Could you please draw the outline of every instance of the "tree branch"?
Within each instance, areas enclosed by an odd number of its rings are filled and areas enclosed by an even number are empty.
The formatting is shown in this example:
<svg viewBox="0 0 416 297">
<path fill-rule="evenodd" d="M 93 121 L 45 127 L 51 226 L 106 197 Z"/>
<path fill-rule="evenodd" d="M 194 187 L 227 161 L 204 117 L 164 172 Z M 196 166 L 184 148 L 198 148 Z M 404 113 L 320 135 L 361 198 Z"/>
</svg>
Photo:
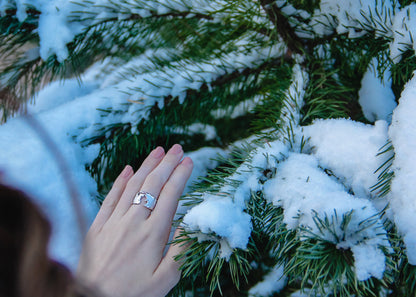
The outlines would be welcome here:
<svg viewBox="0 0 416 297">
<path fill-rule="evenodd" d="M 275 0 L 260 0 L 260 3 L 267 15 L 278 31 L 278 32 L 287 45 L 290 50 L 295 53 L 302 54 L 304 51 L 303 43 L 301 39 L 296 35 L 295 31 L 289 22 L 287 18 L 280 9 L 275 2 Z"/>
</svg>

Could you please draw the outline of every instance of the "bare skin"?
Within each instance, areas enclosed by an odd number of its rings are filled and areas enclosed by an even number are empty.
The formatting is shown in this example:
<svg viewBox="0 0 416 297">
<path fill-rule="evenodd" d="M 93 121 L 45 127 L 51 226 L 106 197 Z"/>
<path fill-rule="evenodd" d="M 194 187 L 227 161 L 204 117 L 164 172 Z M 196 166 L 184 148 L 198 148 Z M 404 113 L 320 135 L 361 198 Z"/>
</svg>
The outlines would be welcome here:
<svg viewBox="0 0 416 297">
<path fill-rule="evenodd" d="M 115 181 L 87 235 L 77 271 L 77 277 L 86 284 L 96 289 L 105 296 L 142 297 L 155 297 L 164 296 L 176 285 L 180 278 L 179 263 L 174 260 L 175 255 L 179 254 L 185 247 L 177 245 L 171 245 L 165 255 L 164 250 L 168 241 L 174 215 L 176 211 L 179 198 L 192 171 L 193 163 L 189 156 L 182 160 L 183 152 L 181 146 L 176 144 L 165 154 L 163 148 L 159 147 L 152 151 L 135 174 L 129 165 L 123 171 Z M 159 198 L 153 212 L 141 205 L 132 205 L 132 199 L 138 191 L 145 191 Z M 177 229 L 174 236 L 178 235 Z"/>
</svg>

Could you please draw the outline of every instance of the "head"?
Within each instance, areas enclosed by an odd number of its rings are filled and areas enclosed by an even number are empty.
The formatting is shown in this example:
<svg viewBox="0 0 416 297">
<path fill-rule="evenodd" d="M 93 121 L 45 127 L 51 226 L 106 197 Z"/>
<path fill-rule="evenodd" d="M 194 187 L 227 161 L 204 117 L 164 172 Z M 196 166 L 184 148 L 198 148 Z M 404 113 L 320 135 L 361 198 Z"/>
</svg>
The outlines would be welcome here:
<svg viewBox="0 0 416 297">
<path fill-rule="evenodd" d="M 0 183 L 0 296 L 19 297 L 31 297 L 68 296 L 69 288 L 71 281 L 71 275 L 68 269 L 60 264 L 49 259 L 48 254 L 48 243 L 51 232 L 51 227 L 47 219 L 38 208 L 23 192 Z"/>
</svg>

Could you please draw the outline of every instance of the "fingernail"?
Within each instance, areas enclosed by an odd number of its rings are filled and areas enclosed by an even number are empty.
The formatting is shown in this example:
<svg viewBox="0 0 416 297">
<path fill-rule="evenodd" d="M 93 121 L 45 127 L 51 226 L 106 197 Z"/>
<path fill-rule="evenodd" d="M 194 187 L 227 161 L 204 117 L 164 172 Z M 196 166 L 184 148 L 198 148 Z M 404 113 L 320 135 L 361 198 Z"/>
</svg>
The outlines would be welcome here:
<svg viewBox="0 0 416 297">
<path fill-rule="evenodd" d="M 127 165 L 123 170 L 121 173 L 121 176 L 124 177 L 128 177 L 132 172 L 133 171 L 131 166 Z"/>
<path fill-rule="evenodd" d="M 183 165 L 193 165 L 193 162 L 191 158 L 189 157 L 185 157 L 182 162 Z"/>
<path fill-rule="evenodd" d="M 177 144 L 175 144 L 175 146 L 174 144 L 170 150 L 170 152 L 174 154 L 178 154 L 182 152 L 182 148 L 181 145 Z"/>
<path fill-rule="evenodd" d="M 160 146 L 159 146 L 153 150 L 150 155 L 155 158 L 159 158 L 163 156 L 164 152 L 164 149 Z"/>
</svg>

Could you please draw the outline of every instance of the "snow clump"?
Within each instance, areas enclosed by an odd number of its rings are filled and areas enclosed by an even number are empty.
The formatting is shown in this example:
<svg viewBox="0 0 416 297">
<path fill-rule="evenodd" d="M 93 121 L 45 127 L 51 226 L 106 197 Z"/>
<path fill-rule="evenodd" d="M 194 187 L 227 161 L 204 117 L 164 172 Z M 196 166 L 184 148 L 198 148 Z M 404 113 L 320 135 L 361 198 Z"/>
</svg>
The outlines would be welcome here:
<svg viewBox="0 0 416 297">
<path fill-rule="evenodd" d="M 376 58 L 373 58 L 361 82 L 361 88 L 359 91 L 359 102 L 366 118 L 371 122 L 378 120 L 384 120 L 391 124 L 391 116 L 394 109 L 397 105 L 394 94 L 391 88 L 391 75 L 389 69 L 384 72 L 382 80 L 378 77 L 376 71 L 378 63 Z"/>
<path fill-rule="evenodd" d="M 287 278 L 284 274 L 284 267 L 281 265 L 277 265 L 266 275 L 265 275 L 264 279 L 251 288 L 248 293 L 249 297 L 265 297 L 270 296 L 281 291 L 285 287 L 287 282 Z"/>
<path fill-rule="evenodd" d="M 343 185 L 334 178 L 325 173 L 319 166 L 318 159 L 311 155 L 295 153 L 290 153 L 287 159 L 277 164 L 275 177 L 265 182 L 264 187 L 264 194 L 267 200 L 284 211 L 284 217 L 283 222 L 289 230 L 299 230 L 301 235 L 307 237 L 312 235 L 322 240 L 333 243 L 338 249 L 351 249 L 354 255 L 356 272 L 359 280 L 365 280 L 372 276 L 381 279 L 384 273 L 385 261 L 384 253 L 378 247 L 383 246 L 388 246 L 387 236 L 382 223 L 378 216 L 378 212 L 367 199 L 359 198 L 348 193 Z M 359 257 L 364 249 L 367 252 L 378 252 L 371 258 Z M 342 220 L 348 216 L 349 224 L 341 224 Z M 327 217 L 329 222 L 328 226 L 321 224 Z"/>
<path fill-rule="evenodd" d="M 416 91 L 416 77 L 414 72 L 413 77 L 405 86 L 400 98 L 398 107 L 393 111 L 392 123 L 389 130 L 389 135 L 394 148 L 395 156 L 391 170 L 395 171 L 391 186 L 390 201 L 390 206 L 394 214 L 394 221 L 399 231 L 402 235 L 406 246 L 408 259 L 410 264 L 416 265 L 416 200 L 416 169 Z"/>
</svg>

